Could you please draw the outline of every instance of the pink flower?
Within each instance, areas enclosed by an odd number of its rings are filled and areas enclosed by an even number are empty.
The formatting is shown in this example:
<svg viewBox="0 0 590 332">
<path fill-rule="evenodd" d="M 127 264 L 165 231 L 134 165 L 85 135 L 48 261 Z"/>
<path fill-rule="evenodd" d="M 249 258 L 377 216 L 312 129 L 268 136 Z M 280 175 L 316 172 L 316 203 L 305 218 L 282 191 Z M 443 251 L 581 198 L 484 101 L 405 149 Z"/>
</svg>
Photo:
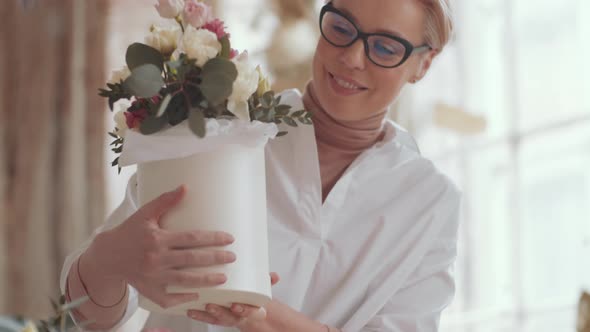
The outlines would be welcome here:
<svg viewBox="0 0 590 332">
<path fill-rule="evenodd" d="M 126 121 L 127 127 L 131 129 L 138 128 L 141 124 L 148 114 L 147 109 L 141 109 L 131 112 L 126 112 L 124 113 Z"/>
<path fill-rule="evenodd" d="M 218 39 L 219 40 L 220 40 L 227 35 L 229 39 L 229 35 L 225 30 L 224 22 L 218 19 L 214 19 L 213 21 L 210 21 L 205 24 L 202 28 L 210 31 L 216 34 Z"/>
<path fill-rule="evenodd" d="M 156 104 L 159 104 L 162 99 L 162 97 L 158 95 L 154 95 L 156 96 L 151 97 L 152 102 Z"/>
<path fill-rule="evenodd" d="M 232 59 L 239 55 L 239 51 L 235 49 L 232 48 L 230 52 L 230 59 Z"/>
<path fill-rule="evenodd" d="M 183 15 L 183 20 L 187 23 L 193 26 L 194 28 L 199 29 L 208 22 L 212 20 L 212 11 L 211 7 L 206 4 L 200 2 L 196 0 L 186 0 L 185 3 Z"/>
<path fill-rule="evenodd" d="M 158 4 L 155 5 L 156 10 L 157 10 L 161 17 L 171 19 L 173 19 L 178 16 L 181 12 L 183 8 L 183 4 L 182 0 L 158 0 Z"/>
</svg>

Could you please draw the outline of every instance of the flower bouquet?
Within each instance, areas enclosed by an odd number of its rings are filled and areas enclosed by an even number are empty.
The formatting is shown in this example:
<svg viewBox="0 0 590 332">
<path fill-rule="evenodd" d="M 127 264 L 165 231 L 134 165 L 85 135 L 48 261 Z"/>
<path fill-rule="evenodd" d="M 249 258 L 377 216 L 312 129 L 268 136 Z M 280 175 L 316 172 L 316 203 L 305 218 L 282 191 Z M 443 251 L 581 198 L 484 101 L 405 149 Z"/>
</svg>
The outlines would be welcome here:
<svg viewBox="0 0 590 332">
<path fill-rule="evenodd" d="M 133 43 L 126 51 L 126 67 L 114 74 L 106 89 L 100 89 L 100 95 L 107 98 L 111 111 L 115 106 L 123 109 L 115 114 L 116 129 L 111 132 L 113 151 L 121 155 L 111 163 L 119 168 L 137 164 L 137 192 L 140 206 L 184 183 L 187 188 L 187 195 L 177 208 L 166 216 L 161 223 L 164 228 L 177 231 L 193 230 L 224 231 L 233 235 L 236 240 L 228 249 L 236 252 L 238 259 L 234 263 L 217 267 L 196 269 L 203 272 L 225 273 L 229 280 L 222 286 L 199 289 L 185 289 L 169 286 L 168 292 L 199 292 L 199 301 L 164 310 L 140 295 L 140 305 L 149 310 L 182 315 L 189 309 L 203 309 L 206 302 L 227 306 L 234 302 L 263 306 L 271 297 L 269 280 L 264 147 L 269 140 L 287 133 L 278 131 L 277 124 L 284 123 L 288 125 L 311 124 L 311 114 L 303 110 L 292 110 L 290 105 L 281 104 L 281 97 L 274 94 L 260 69 L 251 65 L 246 52 L 240 53 L 231 48 L 230 37 L 222 21 L 212 17 L 210 6 L 196 0 L 159 0 L 156 9 L 163 18 L 169 19 L 173 27 L 152 27 L 144 43 Z"/>
</svg>

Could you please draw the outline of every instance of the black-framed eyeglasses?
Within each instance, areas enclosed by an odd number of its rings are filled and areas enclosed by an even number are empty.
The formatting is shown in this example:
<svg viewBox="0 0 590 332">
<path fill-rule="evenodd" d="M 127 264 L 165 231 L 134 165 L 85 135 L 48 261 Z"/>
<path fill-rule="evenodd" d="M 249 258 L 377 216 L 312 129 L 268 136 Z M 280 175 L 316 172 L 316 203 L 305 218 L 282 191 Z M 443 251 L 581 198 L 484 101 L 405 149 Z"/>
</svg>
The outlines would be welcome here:
<svg viewBox="0 0 590 332">
<path fill-rule="evenodd" d="M 422 52 L 432 49 L 429 45 L 414 46 L 408 41 L 399 37 L 383 33 L 364 33 L 343 13 L 336 8 L 330 2 L 322 7 L 320 18 L 320 27 L 321 33 L 324 39 L 334 46 L 342 48 L 351 46 L 359 39 L 363 39 L 365 52 L 369 60 L 378 66 L 386 68 L 394 68 L 401 65 L 413 54 Z"/>
</svg>

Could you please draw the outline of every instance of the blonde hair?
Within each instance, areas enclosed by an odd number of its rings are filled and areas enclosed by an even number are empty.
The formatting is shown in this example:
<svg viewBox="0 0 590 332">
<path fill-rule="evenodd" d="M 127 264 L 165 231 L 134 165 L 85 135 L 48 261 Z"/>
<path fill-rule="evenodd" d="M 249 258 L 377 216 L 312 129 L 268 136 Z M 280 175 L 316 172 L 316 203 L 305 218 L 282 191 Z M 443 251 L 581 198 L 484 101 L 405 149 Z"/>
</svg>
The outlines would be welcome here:
<svg viewBox="0 0 590 332">
<path fill-rule="evenodd" d="M 424 8 L 426 13 L 425 42 L 434 49 L 440 51 L 448 44 L 452 37 L 454 25 L 452 13 L 449 0 L 418 0 Z"/>
<path fill-rule="evenodd" d="M 425 42 L 435 50 L 442 51 L 451 39 L 453 34 L 454 24 L 454 19 L 450 4 L 450 0 L 417 0 L 423 7 L 426 13 Z M 324 3 L 332 2 L 334 0 L 325 0 Z"/>
</svg>

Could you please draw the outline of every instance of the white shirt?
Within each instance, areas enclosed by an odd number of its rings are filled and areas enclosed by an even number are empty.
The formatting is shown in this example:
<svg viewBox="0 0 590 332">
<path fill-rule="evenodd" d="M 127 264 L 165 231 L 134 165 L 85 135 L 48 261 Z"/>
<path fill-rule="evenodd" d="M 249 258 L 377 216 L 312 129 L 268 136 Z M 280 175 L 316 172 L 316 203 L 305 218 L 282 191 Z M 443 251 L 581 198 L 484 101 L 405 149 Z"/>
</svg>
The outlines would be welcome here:
<svg viewBox="0 0 590 332">
<path fill-rule="evenodd" d="M 385 139 L 362 153 L 347 170 L 322 204 L 320 172 L 313 126 L 287 127 L 288 135 L 271 141 L 266 148 L 270 267 L 281 276 L 281 281 L 272 289 L 274 298 L 313 319 L 349 332 L 364 332 L 437 332 L 441 311 L 453 300 L 454 282 L 451 271 L 456 255 L 458 219 L 460 195 L 455 186 L 426 159 L 421 157 L 410 135 L 393 122 L 387 121 Z M 206 325 L 183 317 L 151 313 L 145 327 L 165 327 L 175 331 L 208 332 L 229 332 L 237 329 Z M 138 209 L 135 176 L 129 182 L 125 199 L 96 233 L 116 226 Z M 66 277 L 71 265 L 90 243 L 91 239 L 67 258 L 62 271 L 61 286 L 64 291 Z M 292 105 L 294 110 L 303 109 L 300 93 L 294 89 L 283 93 L 282 101 Z M 130 286 L 130 299 L 123 322 L 137 311 L 137 291 Z"/>
</svg>

